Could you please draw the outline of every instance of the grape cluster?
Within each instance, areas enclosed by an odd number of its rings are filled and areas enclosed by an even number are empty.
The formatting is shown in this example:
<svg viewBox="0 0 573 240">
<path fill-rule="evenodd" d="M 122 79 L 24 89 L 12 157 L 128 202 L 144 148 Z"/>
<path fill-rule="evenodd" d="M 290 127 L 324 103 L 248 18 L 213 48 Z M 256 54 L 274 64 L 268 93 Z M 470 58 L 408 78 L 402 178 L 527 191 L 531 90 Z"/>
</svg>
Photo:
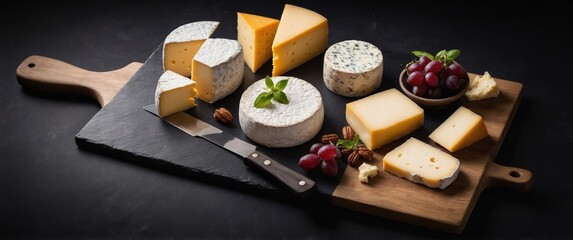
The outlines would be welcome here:
<svg viewBox="0 0 573 240">
<path fill-rule="evenodd" d="M 408 88 L 411 92 L 417 96 L 422 97 L 435 99 L 447 97 L 457 94 L 468 79 L 467 73 L 463 67 L 458 63 L 453 61 L 449 61 L 445 57 L 432 60 L 427 55 L 422 55 L 419 59 L 408 64 L 406 68 L 408 76 L 407 80 Z"/>
<path fill-rule="evenodd" d="M 301 157 L 299 161 L 299 165 L 302 169 L 309 170 L 318 167 L 319 164 L 323 173 L 328 176 L 336 176 L 338 173 L 338 164 L 336 159 L 340 159 L 342 155 L 340 151 L 335 145 L 331 144 L 316 143 L 311 146 L 309 153 Z"/>
</svg>

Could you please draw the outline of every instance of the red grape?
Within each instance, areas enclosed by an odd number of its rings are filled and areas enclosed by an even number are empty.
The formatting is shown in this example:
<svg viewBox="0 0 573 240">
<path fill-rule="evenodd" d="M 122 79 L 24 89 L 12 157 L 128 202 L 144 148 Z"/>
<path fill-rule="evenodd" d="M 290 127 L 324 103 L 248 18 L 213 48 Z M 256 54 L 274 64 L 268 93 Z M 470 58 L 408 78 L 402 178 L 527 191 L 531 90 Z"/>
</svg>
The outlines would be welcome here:
<svg viewBox="0 0 573 240">
<path fill-rule="evenodd" d="M 412 91 L 416 96 L 423 97 L 426 93 L 428 86 L 424 84 L 419 84 L 421 85 L 415 86 L 413 87 Z"/>
<path fill-rule="evenodd" d="M 316 143 L 312 145 L 310 149 L 310 153 L 317 154 L 318 154 L 319 149 L 323 146 L 325 145 L 322 143 Z"/>
<path fill-rule="evenodd" d="M 408 73 L 411 73 L 419 71 L 423 71 L 424 67 L 420 64 L 416 62 L 413 63 L 408 66 Z"/>
<path fill-rule="evenodd" d="M 428 85 L 430 87 L 434 87 L 438 86 L 438 76 L 433 72 L 427 72 L 424 77 L 426 85 Z"/>
<path fill-rule="evenodd" d="M 442 97 L 442 89 L 438 87 L 432 87 L 434 88 L 429 88 L 427 92 L 429 98 L 432 98 L 437 99 Z"/>
<path fill-rule="evenodd" d="M 426 56 L 421 56 L 418 62 L 422 67 L 425 67 L 431 60 Z"/>
<path fill-rule="evenodd" d="M 343 156 L 342 155 L 341 151 L 337 148 L 336 149 L 336 154 L 335 159 L 339 159 Z"/>
<path fill-rule="evenodd" d="M 424 76 L 422 72 L 421 71 L 411 72 L 407 79 L 407 83 L 411 86 L 416 86 L 422 84 L 424 81 Z"/>
<path fill-rule="evenodd" d="M 319 157 L 323 160 L 327 161 L 331 161 L 335 160 L 336 154 L 337 156 L 336 148 L 334 145 L 330 144 L 327 144 L 325 145 L 319 149 L 318 154 Z"/>
<path fill-rule="evenodd" d="M 322 161 L 321 168 L 322 171 L 325 175 L 330 176 L 336 176 L 338 173 L 338 166 L 337 161 Z"/>
<path fill-rule="evenodd" d="M 447 88 L 447 89 L 452 90 L 457 90 L 460 86 L 460 79 L 455 75 L 451 75 L 446 78 L 445 84 Z"/>
<path fill-rule="evenodd" d="M 440 73 L 442 69 L 442 62 L 441 62 L 437 60 L 433 60 L 425 66 L 424 70 L 426 73 L 431 72 L 435 73 L 436 74 Z"/>
<path fill-rule="evenodd" d="M 299 161 L 299 166 L 303 169 L 308 170 L 312 169 L 316 167 L 320 164 L 320 160 L 318 156 L 315 154 L 310 153 L 301 157 Z"/>
<path fill-rule="evenodd" d="M 446 75 L 454 75 L 461 79 L 466 77 L 467 73 L 465 70 L 459 63 L 455 62 L 448 66 L 448 70 Z"/>
</svg>

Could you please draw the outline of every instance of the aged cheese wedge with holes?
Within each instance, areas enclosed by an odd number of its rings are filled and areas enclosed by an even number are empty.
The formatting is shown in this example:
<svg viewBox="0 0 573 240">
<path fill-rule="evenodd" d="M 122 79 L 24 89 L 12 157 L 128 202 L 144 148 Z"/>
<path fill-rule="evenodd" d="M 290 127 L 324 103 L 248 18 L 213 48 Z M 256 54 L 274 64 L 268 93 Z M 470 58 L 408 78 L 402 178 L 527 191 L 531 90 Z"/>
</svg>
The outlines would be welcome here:
<svg viewBox="0 0 573 240">
<path fill-rule="evenodd" d="M 372 93 L 380 86 L 382 80 L 383 68 L 383 56 L 381 51 L 375 46 L 367 42 L 356 40 L 347 40 L 335 44 L 329 47 L 326 52 L 324 57 L 323 72 L 323 79 L 326 86 L 329 90 L 339 95 L 349 97 L 362 97 Z"/>
<path fill-rule="evenodd" d="M 196 106 L 195 99 L 197 95 L 197 92 L 195 88 L 195 81 L 191 80 L 172 71 L 168 70 L 161 75 L 158 81 L 155 93 L 155 103 L 159 117 L 165 117 L 178 112 L 192 108 Z"/>
<path fill-rule="evenodd" d="M 255 72 L 266 62 L 272 57 L 272 52 L 271 48 L 279 24 L 279 20 L 261 16 L 239 12 L 237 15 L 238 16 L 237 25 L 238 36 L 237 38 L 243 49 L 244 57 L 244 61 L 253 72 Z"/>
<path fill-rule="evenodd" d="M 262 145 L 269 147 L 290 147 L 302 144 L 313 138 L 321 129 L 324 118 L 324 108 L 320 92 L 311 84 L 301 79 L 293 77 L 278 76 L 272 78 L 275 84 L 279 81 L 284 79 L 288 79 L 288 83 L 286 87 L 283 91 L 287 96 L 289 104 L 282 104 L 273 100 L 268 106 L 261 108 L 255 108 L 254 105 L 255 100 L 260 93 L 269 91 L 267 90 L 264 78 L 254 83 L 247 89 L 243 93 L 239 105 L 239 119 L 240 125 L 244 133 L 252 140 Z"/>
<path fill-rule="evenodd" d="M 422 125 L 424 118 L 424 110 L 403 94 L 395 89 L 389 89 L 349 103 L 346 106 L 346 120 L 356 133 L 358 133 L 362 142 L 370 149 L 375 149 L 383 145 L 406 135 L 417 129 Z"/>
<path fill-rule="evenodd" d="M 385 155 L 383 159 L 383 169 L 388 172 L 400 177 L 405 178 L 413 182 L 422 184 L 432 188 L 437 188 L 444 189 L 450 185 L 458 176 L 460 167 L 460 163 L 458 159 L 415 138 L 411 138 Z"/>
<path fill-rule="evenodd" d="M 241 85 L 244 71 L 244 64 L 242 48 L 237 40 L 215 38 L 206 40 L 193 59 L 192 75 L 192 79 L 197 82 L 198 98 L 206 102 L 211 103 L 215 102 L 231 94 Z"/>
<path fill-rule="evenodd" d="M 321 54 L 326 48 L 328 40 L 328 26 L 327 19 L 321 15 L 313 11 L 297 6 L 286 4 L 282 14 L 275 38 L 272 45 L 273 61 L 273 68 L 272 75 L 275 76 L 281 75 L 294 68 Z"/>
<path fill-rule="evenodd" d="M 185 77 L 191 77 L 192 60 L 195 55 L 205 40 L 211 36 L 218 26 L 219 22 L 211 21 L 202 21 L 186 24 L 181 26 L 172 31 L 166 38 L 163 45 L 163 65 L 164 71 L 169 70 L 173 71 Z"/>
<path fill-rule="evenodd" d="M 464 148 L 478 141 L 487 137 L 488 135 L 487 129 L 481 116 L 462 106 L 461 106 L 447 119 L 430 134 L 430 139 L 452 152 L 454 152 Z"/>
</svg>

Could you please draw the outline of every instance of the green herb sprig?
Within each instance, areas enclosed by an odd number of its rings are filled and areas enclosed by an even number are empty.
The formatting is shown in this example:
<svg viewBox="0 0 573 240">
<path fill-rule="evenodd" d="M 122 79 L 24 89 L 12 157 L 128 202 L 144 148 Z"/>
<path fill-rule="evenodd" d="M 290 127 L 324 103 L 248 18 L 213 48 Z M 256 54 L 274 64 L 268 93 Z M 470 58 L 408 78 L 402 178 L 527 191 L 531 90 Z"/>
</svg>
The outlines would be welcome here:
<svg viewBox="0 0 573 240">
<path fill-rule="evenodd" d="M 429 58 L 431 60 L 436 60 L 444 62 L 449 65 L 456 58 L 461 54 L 461 51 L 457 49 L 453 49 L 448 51 L 446 50 L 442 50 L 438 52 L 435 56 L 427 52 L 421 51 L 412 51 L 413 54 L 418 57 L 425 56 Z"/>
<path fill-rule="evenodd" d="M 354 137 L 352 140 L 348 139 L 342 139 L 337 142 L 336 146 L 337 148 L 350 149 L 354 149 L 358 146 L 359 138 L 359 134 L 355 133 Z"/>
<path fill-rule="evenodd" d="M 273 100 L 280 103 L 288 105 L 289 101 L 286 95 L 283 91 L 286 87 L 288 83 L 288 79 L 281 80 L 275 85 L 270 76 L 266 76 L 265 81 L 266 85 L 269 90 L 268 92 L 264 92 L 259 94 L 255 100 L 254 107 L 258 108 L 262 108 L 267 106 Z"/>
</svg>

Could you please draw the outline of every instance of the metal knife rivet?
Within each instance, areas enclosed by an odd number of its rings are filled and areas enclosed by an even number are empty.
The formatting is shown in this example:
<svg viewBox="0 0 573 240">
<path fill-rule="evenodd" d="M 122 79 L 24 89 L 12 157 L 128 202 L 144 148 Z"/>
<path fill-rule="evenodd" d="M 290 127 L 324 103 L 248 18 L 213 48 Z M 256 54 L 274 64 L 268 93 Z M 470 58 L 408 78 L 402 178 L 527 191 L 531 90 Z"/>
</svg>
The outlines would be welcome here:
<svg viewBox="0 0 573 240">
<path fill-rule="evenodd" d="M 264 165 L 268 166 L 269 164 L 270 166 L 271 162 L 270 160 L 266 160 L 262 163 L 264 163 Z"/>
<path fill-rule="evenodd" d="M 257 153 L 253 153 L 252 156 L 253 158 L 257 158 L 258 156 L 258 154 Z"/>
<path fill-rule="evenodd" d="M 302 186 L 306 185 L 306 182 L 303 180 L 302 179 L 299 183 L 300 186 Z"/>
</svg>

